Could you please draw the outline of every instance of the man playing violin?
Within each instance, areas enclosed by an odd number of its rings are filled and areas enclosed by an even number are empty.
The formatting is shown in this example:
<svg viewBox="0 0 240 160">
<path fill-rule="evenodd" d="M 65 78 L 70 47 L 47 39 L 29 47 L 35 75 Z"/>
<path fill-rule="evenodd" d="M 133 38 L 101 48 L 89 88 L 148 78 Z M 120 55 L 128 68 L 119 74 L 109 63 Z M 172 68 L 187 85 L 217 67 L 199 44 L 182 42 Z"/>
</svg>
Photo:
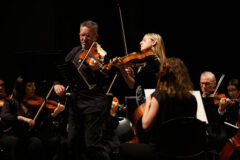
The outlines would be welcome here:
<svg viewBox="0 0 240 160">
<path fill-rule="evenodd" d="M 233 103 L 230 99 L 225 96 L 225 94 L 220 94 L 215 91 L 216 85 L 216 78 L 214 74 L 209 71 L 205 71 L 201 73 L 200 80 L 200 84 L 202 95 L 203 102 L 206 114 L 208 121 L 208 135 L 209 135 L 208 139 L 209 139 L 207 148 L 211 150 L 213 149 L 218 151 L 219 153 L 222 148 L 226 142 L 228 137 L 224 126 L 224 122 L 226 117 L 225 114 L 226 110 L 226 106 L 232 103 Z"/>
<path fill-rule="evenodd" d="M 69 159 L 77 160 L 86 158 L 90 160 L 94 160 L 98 159 L 105 160 L 110 160 L 110 153 L 118 147 L 119 142 L 116 136 L 114 136 L 113 129 L 109 122 L 110 120 L 110 109 L 112 102 L 112 97 L 106 95 L 110 79 L 109 75 L 107 71 L 101 71 L 101 62 L 105 57 L 106 53 L 97 42 L 98 36 L 98 27 L 97 23 L 90 20 L 88 20 L 81 23 L 79 35 L 81 45 L 73 48 L 65 58 L 65 62 L 73 62 L 77 67 L 79 71 L 85 77 L 86 83 L 79 87 L 70 87 L 72 94 L 72 100 L 69 109 L 69 129 L 68 133 L 69 151 Z M 55 84 L 54 89 L 58 96 L 62 96 L 65 94 L 66 88 L 60 84 Z M 88 85 L 93 86 L 91 89 Z"/>
</svg>

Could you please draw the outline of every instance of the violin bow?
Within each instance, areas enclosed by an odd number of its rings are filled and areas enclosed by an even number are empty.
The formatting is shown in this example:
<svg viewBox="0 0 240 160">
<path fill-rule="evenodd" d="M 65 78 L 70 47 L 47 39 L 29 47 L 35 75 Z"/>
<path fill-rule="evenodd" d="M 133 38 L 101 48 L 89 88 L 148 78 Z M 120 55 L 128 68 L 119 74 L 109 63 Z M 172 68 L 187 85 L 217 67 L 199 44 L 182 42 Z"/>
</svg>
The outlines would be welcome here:
<svg viewBox="0 0 240 160">
<path fill-rule="evenodd" d="M 79 74 L 84 81 L 87 86 L 88 86 L 89 90 L 91 90 L 93 88 L 89 83 L 82 73 L 79 69 L 81 68 L 79 66 L 77 69 L 76 63 L 75 65 L 74 61 L 72 61 L 73 64 L 76 68 Z"/>
<path fill-rule="evenodd" d="M 83 63 L 86 59 L 89 54 L 91 54 L 90 51 L 96 42 L 94 41 L 87 52 L 85 56 L 78 67 L 76 67 L 76 65 L 73 60 L 73 63 L 77 70 L 79 74 L 82 78 L 88 87 L 90 91 L 93 87 L 89 84 L 89 83 L 80 70 L 81 67 Z M 96 59 L 95 59 L 96 61 L 98 60 Z"/>
<path fill-rule="evenodd" d="M 123 22 L 122 17 L 121 9 L 119 3 L 117 4 L 119 13 L 121 27 L 123 42 L 125 54 L 127 57 L 128 54 L 126 40 L 125 35 Z"/>
<path fill-rule="evenodd" d="M 81 67 L 83 63 L 86 59 L 90 52 L 90 51 L 96 42 L 94 41 L 87 52 L 85 56 L 81 62 L 78 68 L 77 67 L 78 71 Z M 94 57 L 94 56 L 93 55 L 93 57 Z M 95 58 L 95 60 L 96 60 L 96 59 Z"/>
<path fill-rule="evenodd" d="M 35 121 L 39 115 L 45 104 L 47 99 L 48 99 L 53 90 L 54 86 L 53 84 L 45 99 L 40 107 L 33 120 Z"/>
<path fill-rule="evenodd" d="M 114 77 L 106 93 L 108 95 L 112 87 L 114 82 L 115 82 L 115 80 L 118 74 L 118 72 L 117 72 Z"/>
<path fill-rule="evenodd" d="M 128 54 L 126 41 L 124 29 L 122 17 L 121 10 L 119 3 L 117 5 L 118 9 L 120 22 L 121 26 L 121 30 L 123 41 L 125 55 L 127 56 Z M 107 95 L 109 93 L 117 77 L 118 73 L 119 72 L 117 72 L 114 77 L 106 93 Z"/>
<path fill-rule="evenodd" d="M 225 76 L 225 74 L 222 74 L 222 75 L 219 80 L 217 85 L 214 91 L 213 96 L 214 97 L 222 81 Z"/>
</svg>

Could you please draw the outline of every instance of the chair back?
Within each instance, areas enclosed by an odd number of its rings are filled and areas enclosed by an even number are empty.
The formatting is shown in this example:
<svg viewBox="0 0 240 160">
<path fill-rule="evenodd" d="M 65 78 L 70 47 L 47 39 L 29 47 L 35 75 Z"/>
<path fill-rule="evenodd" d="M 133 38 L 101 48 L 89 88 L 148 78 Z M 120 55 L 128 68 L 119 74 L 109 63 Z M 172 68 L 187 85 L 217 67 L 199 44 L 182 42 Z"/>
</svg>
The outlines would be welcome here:
<svg viewBox="0 0 240 160">
<path fill-rule="evenodd" d="M 172 119 L 165 122 L 160 126 L 159 141 L 157 147 L 157 154 L 159 158 L 159 159 L 163 159 L 163 157 L 171 159 L 193 159 L 204 154 L 204 150 L 206 143 L 207 139 L 206 130 L 206 123 L 197 119 L 198 118 L 192 117 L 181 117 L 173 119 Z"/>
</svg>

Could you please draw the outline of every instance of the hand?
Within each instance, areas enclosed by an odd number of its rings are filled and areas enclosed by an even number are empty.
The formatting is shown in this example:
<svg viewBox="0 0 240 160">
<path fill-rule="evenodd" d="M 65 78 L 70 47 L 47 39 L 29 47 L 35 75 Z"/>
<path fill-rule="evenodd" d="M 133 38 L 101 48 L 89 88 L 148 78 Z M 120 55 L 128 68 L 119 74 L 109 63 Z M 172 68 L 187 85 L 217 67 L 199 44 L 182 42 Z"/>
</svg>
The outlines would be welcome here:
<svg viewBox="0 0 240 160">
<path fill-rule="evenodd" d="M 221 98 L 219 104 L 219 109 L 220 111 L 224 111 L 226 109 L 227 105 L 235 103 L 233 101 L 228 98 Z"/>
<path fill-rule="evenodd" d="M 54 117 L 55 117 L 61 112 L 65 110 L 65 106 L 59 103 L 58 102 L 58 106 L 57 107 L 51 115 Z"/>
<path fill-rule="evenodd" d="M 123 69 L 124 67 L 124 63 L 123 65 L 120 57 L 116 57 L 109 63 L 112 63 L 112 65 L 120 69 Z"/>
<path fill-rule="evenodd" d="M 60 97 L 63 97 L 66 91 L 66 89 L 63 85 L 57 84 L 55 85 L 54 86 L 54 90 L 56 94 Z"/>
<path fill-rule="evenodd" d="M 35 121 L 29 118 L 27 118 L 27 122 L 29 125 L 29 130 L 33 128 L 35 125 Z"/>
<path fill-rule="evenodd" d="M 116 115 L 118 108 L 118 102 L 112 101 L 112 104 L 110 112 L 111 115 L 114 116 Z"/>
<path fill-rule="evenodd" d="M 125 67 L 125 72 L 132 77 L 136 77 L 135 76 L 133 69 L 131 67 L 127 67 L 126 69 Z"/>
<path fill-rule="evenodd" d="M 92 58 L 91 58 L 89 62 L 89 67 L 90 65 L 91 69 L 95 71 L 96 70 L 100 68 L 96 60 Z"/>
<path fill-rule="evenodd" d="M 57 108 L 53 111 L 55 112 L 55 111 L 59 113 L 65 110 L 65 106 L 59 103 L 58 104 Z"/>
<path fill-rule="evenodd" d="M 35 121 L 33 119 L 22 116 L 17 116 L 17 118 L 19 121 L 23 121 L 24 123 L 28 123 L 29 125 L 29 130 L 31 130 L 35 125 Z"/>
</svg>

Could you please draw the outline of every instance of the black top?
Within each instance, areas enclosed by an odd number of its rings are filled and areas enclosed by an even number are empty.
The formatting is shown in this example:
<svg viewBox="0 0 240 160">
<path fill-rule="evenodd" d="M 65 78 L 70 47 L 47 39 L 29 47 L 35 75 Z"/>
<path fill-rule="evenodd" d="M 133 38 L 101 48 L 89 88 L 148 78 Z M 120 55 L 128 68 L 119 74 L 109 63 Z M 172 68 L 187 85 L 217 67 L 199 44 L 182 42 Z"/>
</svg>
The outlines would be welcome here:
<svg viewBox="0 0 240 160">
<path fill-rule="evenodd" d="M 147 60 L 146 65 L 144 66 L 139 70 L 138 70 L 139 68 L 138 67 L 134 68 L 135 74 L 135 82 L 136 94 L 137 104 L 138 106 L 144 103 L 145 102 L 145 98 L 144 89 L 149 89 L 156 88 L 158 78 L 160 67 L 160 63 L 158 59 L 154 57 L 151 57 L 151 58 Z"/>
<path fill-rule="evenodd" d="M 213 127 L 213 128 L 218 127 L 221 123 L 222 125 L 226 117 L 225 115 L 223 116 L 221 116 L 218 112 L 218 103 L 216 106 L 214 103 L 214 99 L 210 97 L 209 98 L 204 97 L 202 98 L 204 106 L 204 107 L 208 121 L 209 125 Z"/>
<path fill-rule="evenodd" d="M 157 115 L 156 121 L 154 124 L 152 131 L 153 134 L 152 135 L 151 141 L 153 144 L 157 143 L 158 135 L 159 132 L 161 132 L 159 129 L 160 124 L 161 124 L 166 121 L 172 119 L 179 117 L 196 117 L 197 109 L 197 103 L 196 99 L 192 94 L 189 99 L 184 99 L 172 98 L 168 96 L 165 91 L 161 90 L 155 90 L 157 91 L 153 92 L 152 97 L 155 97 L 158 102 L 159 106 L 159 111 Z"/>
<path fill-rule="evenodd" d="M 4 128 L 3 128 L 5 133 L 14 135 L 19 137 L 26 138 L 32 136 L 43 136 L 45 135 L 41 135 L 47 127 L 45 126 L 49 126 L 55 118 L 50 115 L 51 112 L 46 109 L 46 107 L 43 107 L 43 108 L 35 122 L 35 125 L 33 129 L 29 130 L 29 126 L 30 125 L 25 122 L 17 120 L 17 116 L 24 116 L 24 117 L 33 119 L 39 109 L 39 107 L 30 107 L 26 106 L 28 109 L 27 113 L 24 112 L 19 102 L 13 99 L 7 99 L 2 109 L 1 114 L 2 121 L 4 124 Z"/>
<path fill-rule="evenodd" d="M 83 74 L 87 81 L 92 87 L 93 85 L 93 89 L 89 89 L 88 87 L 80 88 L 82 89 L 76 88 L 71 88 L 73 95 L 74 100 L 73 101 L 73 113 L 82 114 L 86 114 L 105 110 L 108 106 L 111 98 L 108 96 L 106 94 L 108 88 L 109 82 L 109 76 L 108 71 L 101 71 L 99 70 L 93 71 L 88 64 L 87 64 L 85 60 L 84 62 L 80 68 L 81 73 Z M 78 66 L 80 65 L 79 58 L 80 53 L 81 55 L 81 46 L 78 46 L 73 48 L 65 58 L 65 62 L 73 62 Z"/>
</svg>

